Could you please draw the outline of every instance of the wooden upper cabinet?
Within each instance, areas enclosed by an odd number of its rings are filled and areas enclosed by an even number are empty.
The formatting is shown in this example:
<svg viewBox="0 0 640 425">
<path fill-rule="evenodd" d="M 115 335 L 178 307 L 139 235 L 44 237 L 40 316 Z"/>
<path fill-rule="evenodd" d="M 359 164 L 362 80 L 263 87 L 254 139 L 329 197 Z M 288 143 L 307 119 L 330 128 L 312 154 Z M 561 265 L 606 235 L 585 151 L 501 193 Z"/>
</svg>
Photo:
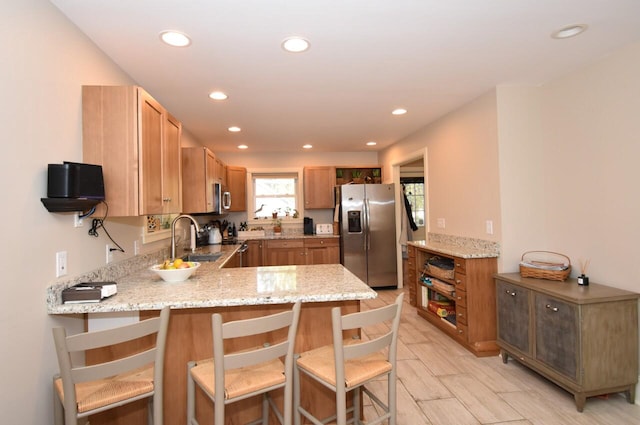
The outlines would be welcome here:
<svg viewBox="0 0 640 425">
<path fill-rule="evenodd" d="M 239 212 L 247 210 L 246 178 L 246 167 L 226 166 L 226 178 L 227 188 L 231 195 L 231 205 L 230 212 Z"/>
<path fill-rule="evenodd" d="M 215 156 L 209 149 L 202 147 L 194 147 L 190 148 L 182 148 L 182 175 L 183 211 L 189 213 L 201 213 L 212 212 L 214 208 L 214 198 L 213 183 L 216 182 L 215 176 L 216 168 Z"/>
<path fill-rule="evenodd" d="M 326 209 L 334 207 L 335 167 L 325 166 L 319 167 L 304 167 L 304 205 L 305 209 Z"/>
<path fill-rule="evenodd" d="M 138 86 L 83 86 L 83 162 L 102 165 L 105 185 L 105 196 L 110 216 L 133 216 L 175 213 L 181 212 L 181 190 L 180 153 L 181 123 L 169 114 L 154 98 Z"/>
</svg>

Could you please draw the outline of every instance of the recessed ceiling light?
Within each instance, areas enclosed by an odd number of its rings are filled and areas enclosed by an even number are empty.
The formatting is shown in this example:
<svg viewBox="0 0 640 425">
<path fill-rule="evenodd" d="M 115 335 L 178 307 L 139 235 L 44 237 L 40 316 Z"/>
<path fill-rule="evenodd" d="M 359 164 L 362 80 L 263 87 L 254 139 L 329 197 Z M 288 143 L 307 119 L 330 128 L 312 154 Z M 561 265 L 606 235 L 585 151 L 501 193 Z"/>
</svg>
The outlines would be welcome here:
<svg viewBox="0 0 640 425">
<path fill-rule="evenodd" d="M 241 128 L 236 126 L 232 126 L 228 128 L 228 131 L 233 132 L 240 132 L 241 130 Z"/>
<path fill-rule="evenodd" d="M 168 30 L 169 31 L 164 31 L 160 33 L 160 37 L 162 41 L 169 45 L 176 47 L 183 47 L 187 46 L 191 44 L 191 39 L 185 34 L 176 31 Z"/>
<path fill-rule="evenodd" d="M 310 45 L 309 41 L 301 37 L 287 37 L 282 43 L 282 48 L 288 52 L 297 53 L 303 52 L 309 49 Z"/>
<path fill-rule="evenodd" d="M 374 141 L 370 141 L 365 144 L 368 146 L 374 146 L 378 144 Z"/>
<path fill-rule="evenodd" d="M 302 146 L 304 147 L 302 148 L 307 149 L 311 149 L 313 146 L 310 144 L 306 144 Z"/>
<path fill-rule="evenodd" d="M 403 115 L 407 113 L 407 110 L 403 108 L 396 108 L 398 109 L 394 109 L 392 112 L 393 115 Z"/>
<path fill-rule="evenodd" d="M 240 149 L 248 149 L 248 146 L 243 144 L 244 145 L 238 145 L 237 148 Z"/>
<path fill-rule="evenodd" d="M 214 100 L 225 100 L 229 97 L 223 92 L 219 91 L 214 91 L 209 94 L 209 97 Z"/>
<path fill-rule="evenodd" d="M 578 35 L 585 31 L 589 27 L 585 24 L 572 24 L 574 25 L 569 25 L 562 28 L 552 33 L 550 37 L 557 39 L 564 39 L 573 37 Z"/>
</svg>

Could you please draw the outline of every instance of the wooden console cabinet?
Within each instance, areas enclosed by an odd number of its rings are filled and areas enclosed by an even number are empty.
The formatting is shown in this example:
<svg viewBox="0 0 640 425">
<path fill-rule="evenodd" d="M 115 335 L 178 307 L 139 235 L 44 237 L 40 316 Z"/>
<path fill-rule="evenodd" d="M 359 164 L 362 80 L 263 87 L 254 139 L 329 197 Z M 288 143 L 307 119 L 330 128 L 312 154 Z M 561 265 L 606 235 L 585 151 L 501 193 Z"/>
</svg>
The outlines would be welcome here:
<svg viewBox="0 0 640 425">
<path fill-rule="evenodd" d="M 629 403 L 635 403 L 635 387 L 638 381 L 638 300 L 640 294 L 592 283 L 588 286 L 579 286 L 575 279 L 559 282 L 521 277 L 519 273 L 495 275 L 497 304 L 497 340 L 504 364 L 511 356 L 574 395 L 577 410 L 582 412 L 587 397 L 618 392 L 624 392 Z"/>
<path fill-rule="evenodd" d="M 470 258 L 464 258 L 421 247 L 409 245 L 409 275 L 415 279 L 415 286 L 416 308 L 419 315 L 450 336 L 477 356 L 488 356 L 497 354 L 499 350 L 496 341 L 495 286 L 493 282 L 493 276 L 497 270 L 497 262 L 495 257 Z M 426 260 L 435 256 L 454 260 L 454 279 L 438 279 L 456 288 L 452 291 L 442 291 L 435 287 L 426 285 L 422 282 L 423 266 Z M 428 308 L 429 300 L 445 299 L 455 311 L 447 320 L 439 316 Z"/>
</svg>

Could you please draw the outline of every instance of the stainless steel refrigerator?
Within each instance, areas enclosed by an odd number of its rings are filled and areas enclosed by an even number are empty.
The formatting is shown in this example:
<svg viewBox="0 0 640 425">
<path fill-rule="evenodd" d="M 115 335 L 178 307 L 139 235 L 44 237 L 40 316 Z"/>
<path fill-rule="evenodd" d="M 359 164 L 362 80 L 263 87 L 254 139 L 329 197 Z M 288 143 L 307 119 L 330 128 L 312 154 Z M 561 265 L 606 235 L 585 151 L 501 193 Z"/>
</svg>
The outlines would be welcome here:
<svg viewBox="0 0 640 425">
<path fill-rule="evenodd" d="M 395 224 L 395 197 L 393 184 L 350 184 L 337 187 L 336 196 L 337 200 L 340 204 L 340 224 L 341 262 L 349 270 L 372 287 L 397 287 L 396 239 Z"/>
</svg>

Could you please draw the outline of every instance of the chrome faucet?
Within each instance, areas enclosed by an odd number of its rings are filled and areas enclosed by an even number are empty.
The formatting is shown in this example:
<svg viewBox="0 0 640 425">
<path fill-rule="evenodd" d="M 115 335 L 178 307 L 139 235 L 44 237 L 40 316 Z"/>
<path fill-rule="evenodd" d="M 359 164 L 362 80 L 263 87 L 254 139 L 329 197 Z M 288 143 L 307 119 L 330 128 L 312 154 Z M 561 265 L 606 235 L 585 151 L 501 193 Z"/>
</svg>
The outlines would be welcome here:
<svg viewBox="0 0 640 425">
<path fill-rule="evenodd" d="M 171 261 L 175 260 L 176 251 L 175 232 L 175 227 L 178 220 L 182 218 L 186 218 L 190 219 L 193 223 L 197 232 L 201 231 L 200 230 L 199 226 L 194 217 L 190 215 L 186 214 L 180 214 L 172 221 L 171 226 Z"/>
</svg>

